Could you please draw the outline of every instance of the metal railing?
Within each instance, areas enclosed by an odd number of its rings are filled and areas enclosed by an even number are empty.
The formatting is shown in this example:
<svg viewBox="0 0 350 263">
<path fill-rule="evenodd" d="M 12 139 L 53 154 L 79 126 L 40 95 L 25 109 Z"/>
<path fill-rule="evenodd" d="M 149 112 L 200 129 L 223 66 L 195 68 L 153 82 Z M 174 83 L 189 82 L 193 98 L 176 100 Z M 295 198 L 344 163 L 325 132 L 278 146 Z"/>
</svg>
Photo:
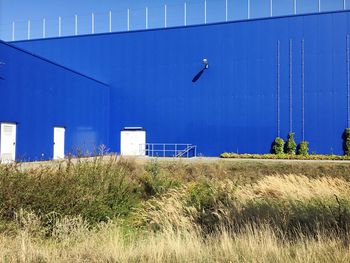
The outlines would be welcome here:
<svg viewBox="0 0 350 263">
<path fill-rule="evenodd" d="M 107 10 L 103 13 L 94 12 L 89 14 L 82 15 L 72 14 L 50 18 L 30 19 L 23 21 L 13 21 L 8 24 L 0 24 L 0 39 L 13 41 L 18 40 L 68 36 L 75 35 L 127 31 L 177 26 L 184 26 L 196 24 L 205 24 L 215 22 L 231 21 L 261 17 L 268 17 L 316 12 L 343 10 L 348 9 L 349 0 L 337 0 L 336 5 L 329 9 L 329 2 L 335 0 L 315 0 L 311 9 L 302 0 L 289 0 L 288 11 L 280 11 L 281 5 L 277 0 L 267 0 L 262 4 L 258 5 L 252 0 L 243 0 L 239 2 L 231 0 L 199 0 L 197 1 L 189 1 L 179 4 L 167 5 L 154 7 L 150 6 L 142 8 L 128 8 L 124 10 Z M 236 10 L 240 10 L 238 14 Z"/>
<path fill-rule="evenodd" d="M 148 143 L 146 144 L 141 144 L 140 147 L 140 155 L 144 155 L 152 157 L 179 157 L 177 158 L 183 157 L 188 158 L 197 156 L 197 145 L 178 143 Z"/>
</svg>

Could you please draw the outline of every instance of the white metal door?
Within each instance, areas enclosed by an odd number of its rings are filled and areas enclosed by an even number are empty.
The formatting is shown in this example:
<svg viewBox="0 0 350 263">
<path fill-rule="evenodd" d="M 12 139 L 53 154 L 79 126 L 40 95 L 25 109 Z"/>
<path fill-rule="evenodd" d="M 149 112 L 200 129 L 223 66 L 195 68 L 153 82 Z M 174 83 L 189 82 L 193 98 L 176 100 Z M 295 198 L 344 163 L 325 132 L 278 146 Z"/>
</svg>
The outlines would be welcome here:
<svg viewBox="0 0 350 263">
<path fill-rule="evenodd" d="M 0 136 L 1 140 L 0 141 L 0 162 L 4 163 L 9 162 L 15 161 L 16 153 L 15 155 L 16 149 L 16 124 L 6 123 L 1 123 L 1 127 Z"/>
<path fill-rule="evenodd" d="M 65 128 L 61 127 L 54 127 L 54 151 L 53 158 L 56 159 L 60 159 L 64 158 L 65 142 Z"/>
<path fill-rule="evenodd" d="M 145 155 L 146 134 L 147 133 L 143 130 L 125 130 L 121 131 L 121 155 L 136 156 Z"/>
</svg>

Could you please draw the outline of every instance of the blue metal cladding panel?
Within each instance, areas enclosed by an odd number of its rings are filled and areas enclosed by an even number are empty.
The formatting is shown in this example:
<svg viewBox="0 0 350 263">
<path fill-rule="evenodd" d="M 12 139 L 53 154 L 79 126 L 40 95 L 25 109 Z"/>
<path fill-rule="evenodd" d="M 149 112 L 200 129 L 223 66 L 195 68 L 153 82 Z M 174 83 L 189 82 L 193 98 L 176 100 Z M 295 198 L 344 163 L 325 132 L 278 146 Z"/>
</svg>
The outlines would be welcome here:
<svg viewBox="0 0 350 263">
<path fill-rule="evenodd" d="M 109 87 L 96 81 L 49 62 L 0 42 L 0 59 L 4 64 L 0 69 L 0 122 L 12 122 L 17 123 L 17 133 L 16 156 L 17 160 L 27 160 L 50 159 L 53 154 L 53 126 L 62 126 L 66 128 L 65 146 L 66 154 L 77 150 L 93 152 L 95 146 L 102 144 L 108 144 L 109 104 Z"/>
<path fill-rule="evenodd" d="M 14 44 L 110 84 L 110 146 L 113 151 L 119 151 L 119 132 L 123 126 L 142 126 L 147 130 L 147 142 L 180 142 L 197 144 L 199 152 L 205 155 L 217 155 L 225 151 L 257 153 L 269 152 L 272 140 L 277 136 L 278 127 L 277 108 L 277 42 L 280 41 L 280 134 L 285 139 L 290 130 L 296 133 L 296 139 L 299 143 L 302 138 L 302 123 L 305 123 L 305 139 L 310 142 L 310 152 L 342 154 L 342 133 L 347 124 L 347 90 L 346 37 L 349 33 L 350 13 L 346 11 L 244 21 L 158 30 L 105 34 L 18 42 Z M 305 43 L 305 117 L 303 122 L 302 115 L 302 39 Z M 204 72 L 194 84 L 191 79 L 204 67 L 201 62 L 203 58 L 209 59 L 209 69 Z"/>
</svg>

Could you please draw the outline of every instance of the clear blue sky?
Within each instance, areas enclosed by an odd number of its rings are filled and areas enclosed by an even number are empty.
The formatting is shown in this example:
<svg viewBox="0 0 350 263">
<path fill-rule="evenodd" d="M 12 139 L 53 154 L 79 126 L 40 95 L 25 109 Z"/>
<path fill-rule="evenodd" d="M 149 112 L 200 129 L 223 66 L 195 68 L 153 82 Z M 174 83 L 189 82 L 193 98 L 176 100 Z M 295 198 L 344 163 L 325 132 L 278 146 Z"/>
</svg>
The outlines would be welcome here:
<svg viewBox="0 0 350 263">
<path fill-rule="evenodd" d="M 91 13 L 94 12 L 95 16 L 95 33 L 107 32 L 109 27 L 108 17 L 108 13 L 111 9 L 113 18 L 112 23 L 113 31 L 125 31 L 127 28 L 127 8 L 130 8 L 130 30 L 145 29 L 145 7 L 149 7 L 149 28 L 156 28 L 164 26 L 164 5 L 167 4 L 167 22 L 168 26 L 176 26 L 183 25 L 184 21 L 184 2 L 187 1 L 187 24 L 199 24 L 204 23 L 204 0 L 132 0 L 128 1 L 118 0 L 0 0 L 0 39 L 11 40 L 12 36 L 12 22 L 15 21 L 15 39 L 27 39 L 27 22 L 29 18 L 31 22 L 31 38 L 38 38 L 42 37 L 42 19 L 46 17 L 46 37 L 58 36 L 58 17 L 62 16 L 62 35 L 70 35 L 74 34 L 74 15 L 78 15 L 78 30 L 79 34 L 91 33 Z M 207 0 L 207 23 L 225 21 L 225 0 Z M 228 0 L 228 20 L 237 20 L 247 18 L 247 0 Z M 251 18 L 269 16 L 270 12 L 270 0 L 250 0 L 251 4 Z M 273 11 L 274 15 L 283 15 L 292 14 L 294 9 L 294 0 L 273 0 Z M 317 12 L 318 8 L 318 0 L 297 0 L 297 13 L 304 13 Z M 321 0 L 321 11 L 341 10 L 343 7 L 343 0 Z M 346 5 L 350 10 L 350 0 L 346 0 Z"/>
</svg>

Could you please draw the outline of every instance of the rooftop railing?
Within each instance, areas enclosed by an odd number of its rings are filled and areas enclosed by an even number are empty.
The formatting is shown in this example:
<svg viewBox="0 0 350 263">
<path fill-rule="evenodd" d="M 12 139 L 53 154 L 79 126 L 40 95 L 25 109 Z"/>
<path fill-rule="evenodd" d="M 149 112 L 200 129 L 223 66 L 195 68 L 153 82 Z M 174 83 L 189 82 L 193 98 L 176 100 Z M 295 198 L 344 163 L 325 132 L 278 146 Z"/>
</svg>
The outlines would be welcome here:
<svg viewBox="0 0 350 263">
<path fill-rule="evenodd" d="M 350 4 L 350 0 L 243 0 L 195 0 L 177 4 L 158 6 L 149 6 L 142 8 L 128 8 L 124 10 L 106 10 L 106 12 L 94 12 L 90 14 L 82 15 L 75 14 L 48 18 L 48 17 L 29 19 L 25 21 L 13 21 L 9 23 L 0 25 L 0 39 L 7 41 L 25 40 L 90 34 L 139 30 L 145 30 L 149 29 L 212 23 L 256 18 L 319 12 L 342 10 L 346 10 Z"/>
</svg>

